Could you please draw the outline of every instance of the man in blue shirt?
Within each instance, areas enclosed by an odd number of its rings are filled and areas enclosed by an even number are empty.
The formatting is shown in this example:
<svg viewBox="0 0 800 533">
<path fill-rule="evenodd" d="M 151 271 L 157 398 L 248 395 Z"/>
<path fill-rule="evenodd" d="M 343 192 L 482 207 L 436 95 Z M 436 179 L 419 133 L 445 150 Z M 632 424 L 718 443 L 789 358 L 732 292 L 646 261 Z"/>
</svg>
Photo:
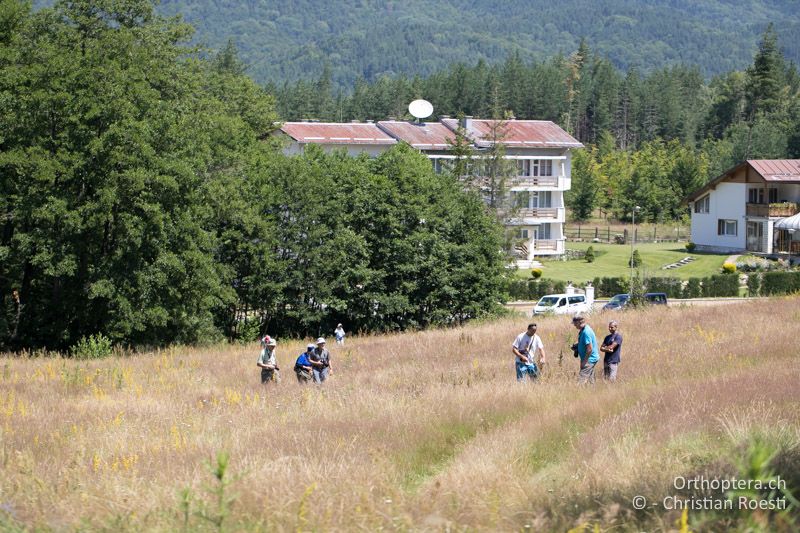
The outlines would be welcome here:
<svg viewBox="0 0 800 533">
<path fill-rule="evenodd" d="M 604 379 L 612 383 L 616 381 L 617 372 L 620 359 L 622 339 L 622 335 L 617 332 L 618 324 L 616 320 L 611 320 L 608 325 L 609 334 L 604 339 L 603 343 L 599 350 L 605 353 L 604 360 Z"/>
<path fill-rule="evenodd" d="M 577 350 L 580 360 L 580 369 L 578 381 L 579 384 L 589 383 L 594 384 L 595 380 L 594 372 L 595 366 L 599 359 L 599 348 L 596 336 L 593 330 L 586 322 L 585 317 L 579 316 L 575 316 L 572 321 L 579 333 Z"/>
<path fill-rule="evenodd" d="M 297 359 L 295 363 L 294 369 L 299 383 L 308 383 L 312 378 L 312 363 L 308 357 L 314 353 L 315 347 L 314 343 L 307 346 L 307 351 L 301 354 Z"/>
</svg>

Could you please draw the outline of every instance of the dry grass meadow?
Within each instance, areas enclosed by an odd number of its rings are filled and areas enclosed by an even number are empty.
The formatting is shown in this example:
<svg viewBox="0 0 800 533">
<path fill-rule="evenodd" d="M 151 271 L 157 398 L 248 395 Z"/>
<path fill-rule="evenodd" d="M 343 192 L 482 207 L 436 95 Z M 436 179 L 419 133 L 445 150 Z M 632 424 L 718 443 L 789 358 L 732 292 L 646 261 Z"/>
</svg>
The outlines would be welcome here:
<svg viewBox="0 0 800 533">
<path fill-rule="evenodd" d="M 634 510 L 630 499 L 639 493 L 655 503 L 672 493 L 675 476 L 763 475 L 754 458 L 764 447 L 777 453 L 770 464 L 796 488 L 800 474 L 799 298 L 786 298 L 719 307 L 652 309 L 620 315 L 625 341 L 619 383 L 581 388 L 574 384 L 577 365 L 568 348 L 577 334 L 564 317 L 538 320 L 550 363 L 542 380 L 535 385 L 515 383 L 510 345 L 528 319 L 507 319 L 455 329 L 349 339 L 345 348 L 331 346 L 335 373 L 323 387 L 299 386 L 290 369 L 304 342 L 278 342 L 278 361 L 283 370 L 283 382 L 266 389 L 259 383 L 258 345 L 171 349 L 151 354 L 86 362 L 55 358 L 0 358 L 0 530 L 85 531 L 175 531 L 179 530 L 276 531 L 566 531 L 665 531 L 681 529 L 682 513 L 655 506 Z M 691 530 L 792 530 L 793 513 L 687 513 Z M 221 483 L 211 472 L 221 451 L 231 459 Z M 589 320 L 598 333 L 605 333 L 606 314 Z"/>
</svg>

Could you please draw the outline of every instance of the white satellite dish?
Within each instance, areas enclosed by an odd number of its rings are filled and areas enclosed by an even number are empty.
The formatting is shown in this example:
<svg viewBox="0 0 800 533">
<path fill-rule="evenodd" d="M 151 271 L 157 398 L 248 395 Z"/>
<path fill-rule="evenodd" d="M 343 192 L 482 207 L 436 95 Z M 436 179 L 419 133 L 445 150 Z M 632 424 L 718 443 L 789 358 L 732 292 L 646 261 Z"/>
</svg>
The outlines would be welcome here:
<svg viewBox="0 0 800 533">
<path fill-rule="evenodd" d="M 418 99 L 413 101 L 409 104 L 408 109 L 411 115 L 418 119 L 426 118 L 432 115 L 433 111 L 433 107 L 431 103 L 426 100 L 422 99 Z"/>
</svg>

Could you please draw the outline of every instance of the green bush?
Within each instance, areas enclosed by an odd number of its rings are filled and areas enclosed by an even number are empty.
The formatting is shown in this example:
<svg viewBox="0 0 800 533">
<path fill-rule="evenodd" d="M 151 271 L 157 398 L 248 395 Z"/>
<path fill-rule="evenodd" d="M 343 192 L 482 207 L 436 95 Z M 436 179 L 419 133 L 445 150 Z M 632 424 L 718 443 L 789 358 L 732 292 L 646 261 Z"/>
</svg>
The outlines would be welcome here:
<svg viewBox="0 0 800 533">
<path fill-rule="evenodd" d="M 521 300 L 530 301 L 537 300 L 546 294 L 563 293 L 567 285 L 562 281 L 557 281 L 543 278 L 536 280 L 517 279 L 510 282 L 507 291 L 511 300 Z"/>
<path fill-rule="evenodd" d="M 733 274 L 736 273 L 737 269 L 736 264 L 727 262 L 722 265 L 722 269 L 723 273 L 729 274 Z"/>
<path fill-rule="evenodd" d="M 98 359 L 110 356 L 113 352 L 113 348 L 112 341 L 99 332 L 98 334 L 87 337 L 82 337 L 70 350 L 71 355 L 78 359 Z"/>
<path fill-rule="evenodd" d="M 651 277 L 646 282 L 647 292 L 663 292 L 670 298 L 681 298 L 683 282 L 679 278 L 669 277 Z"/>
<path fill-rule="evenodd" d="M 699 298 L 702 294 L 701 280 L 698 278 L 690 278 L 684 288 L 683 293 L 683 298 Z"/>
<path fill-rule="evenodd" d="M 702 281 L 702 294 L 706 297 L 735 297 L 739 295 L 739 280 L 738 276 L 733 276 L 724 274 L 704 278 Z"/>
<path fill-rule="evenodd" d="M 696 244 L 692 242 L 687 242 L 685 245 L 685 249 L 690 253 L 694 252 L 696 248 Z"/>
<path fill-rule="evenodd" d="M 594 250 L 592 246 L 591 247 L 590 245 L 586 251 L 585 258 L 586 262 L 590 263 L 594 262 L 595 258 L 595 254 Z"/>
<path fill-rule="evenodd" d="M 537 279 L 541 278 L 543 273 L 542 269 L 538 268 L 533 268 L 531 271 L 531 276 L 533 279 Z"/>
<path fill-rule="evenodd" d="M 800 272 L 771 271 L 763 273 L 761 281 L 761 294 L 767 296 L 771 295 L 790 294 L 800 292 Z"/>
<path fill-rule="evenodd" d="M 633 253 L 629 262 L 629 266 L 632 266 L 633 268 L 637 268 L 641 266 L 642 264 L 642 260 L 638 249 L 633 251 Z"/>
<path fill-rule="evenodd" d="M 758 296 L 760 291 L 761 285 L 761 277 L 759 273 L 755 272 L 750 272 L 752 273 L 748 274 L 747 281 L 748 295 L 752 297 Z"/>
<path fill-rule="evenodd" d="M 627 293 L 629 289 L 629 285 L 625 278 L 617 277 L 605 277 L 601 278 L 594 278 L 593 283 L 597 297 L 612 297 L 617 294 L 623 293 Z"/>
</svg>

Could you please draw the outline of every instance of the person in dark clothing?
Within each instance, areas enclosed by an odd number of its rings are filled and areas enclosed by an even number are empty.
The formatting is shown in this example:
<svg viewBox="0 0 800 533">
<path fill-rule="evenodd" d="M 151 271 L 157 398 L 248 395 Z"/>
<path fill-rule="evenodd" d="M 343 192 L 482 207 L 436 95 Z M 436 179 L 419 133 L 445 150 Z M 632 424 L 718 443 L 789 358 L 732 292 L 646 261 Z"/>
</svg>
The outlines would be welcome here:
<svg viewBox="0 0 800 533">
<path fill-rule="evenodd" d="M 622 340 L 622 336 L 618 331 L 618 324 L 616 320 L 612 320 L 608 325 L 609 335 L 606 336 L 599 350 L 605 353 L 604 360 L 604 379 L 612 383 L 616 381 L 618 368 L 620 361 Z"/>
</svg>

